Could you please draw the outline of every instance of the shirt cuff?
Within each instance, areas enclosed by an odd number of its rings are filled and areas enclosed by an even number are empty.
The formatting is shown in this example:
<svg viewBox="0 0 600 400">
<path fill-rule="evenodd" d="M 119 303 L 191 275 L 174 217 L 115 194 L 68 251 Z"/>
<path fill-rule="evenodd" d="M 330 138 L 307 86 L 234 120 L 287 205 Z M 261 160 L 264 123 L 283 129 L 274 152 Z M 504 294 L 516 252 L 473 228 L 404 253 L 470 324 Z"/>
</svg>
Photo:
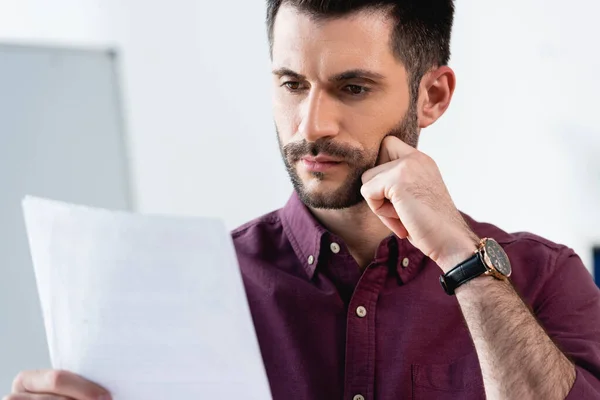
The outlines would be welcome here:
<svg viewBox="0 0 600 400">
<path fill-rule="evenodd" d="M 575 382 L 565 400 L 581 400 L 596 399 L 600 398 L 600 381 L 586 370 L 576 366 L 576 377 Z"/>
</svg>

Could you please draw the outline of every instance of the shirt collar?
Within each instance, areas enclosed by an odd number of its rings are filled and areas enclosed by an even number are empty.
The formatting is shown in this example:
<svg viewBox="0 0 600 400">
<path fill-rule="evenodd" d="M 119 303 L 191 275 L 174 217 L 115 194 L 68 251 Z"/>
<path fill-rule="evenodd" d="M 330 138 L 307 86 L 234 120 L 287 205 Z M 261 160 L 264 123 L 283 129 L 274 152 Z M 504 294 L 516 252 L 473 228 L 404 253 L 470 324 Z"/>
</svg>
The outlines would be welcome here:
<svg viewBox="0 0 600 400">
<path fill-rule="evenodd" d="M 292 247 L 310 279 L 313 277 L 320 258 L 321 245 L 324 235 L 330 235 L 327 231 L 316 219 L 310 211 L 302 202 L 295 191 L 281 211 L 283 229 L 290 241 Z M 377 252 L 375 259 L 386 260 L 390 257 L 396 257 L 396 271 L 402 282 L 406 284 L 418 274 L 427 261 L 423 253 L 412 245 L 407 239 L 401 239 L 394 235 L 390 235 L 387 239 L 382 242 Z"/>
<path fill-rule="evenodd" d="M 319 258 L 322 237 L 326 230 L 314 217 L 308 208 L 302 202 L 295 191 L 281 211 L 282 219 L 282 226 L 298 258 L 301 262 L 311 280 L 314 275 Z"/>
</svg>

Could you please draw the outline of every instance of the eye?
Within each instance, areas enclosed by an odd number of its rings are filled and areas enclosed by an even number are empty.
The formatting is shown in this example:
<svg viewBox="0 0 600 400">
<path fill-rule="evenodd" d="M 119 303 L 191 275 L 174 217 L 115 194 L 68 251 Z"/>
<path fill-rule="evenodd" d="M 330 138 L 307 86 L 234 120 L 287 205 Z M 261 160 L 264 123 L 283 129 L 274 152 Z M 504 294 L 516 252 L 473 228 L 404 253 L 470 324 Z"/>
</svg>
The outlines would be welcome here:
<svg viewBox="0 0 600 400">
<path fill-rule="evenodd" d="M 357 85 L 348 85 L 344 87 L 345 92 L 346 91 L 353 96 L 365 95 L 368 91 L 369 93 L 369 88 L 363 86 Z"/>
<path fill-rule="evenodd" d="M 301 83 L 297 81 L 287 81 L 280 85 L 286 87 L 289 91 L 294 92 L 295 92 L 301 89 Z"/>
</svg>

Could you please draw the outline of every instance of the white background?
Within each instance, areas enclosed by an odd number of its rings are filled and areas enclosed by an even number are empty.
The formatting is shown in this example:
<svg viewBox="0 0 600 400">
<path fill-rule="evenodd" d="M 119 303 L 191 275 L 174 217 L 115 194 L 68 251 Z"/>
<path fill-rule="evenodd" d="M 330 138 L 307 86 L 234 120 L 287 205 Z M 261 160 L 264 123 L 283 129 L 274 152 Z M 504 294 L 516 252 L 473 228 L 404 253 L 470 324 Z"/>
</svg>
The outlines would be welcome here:
<svg viewBox="0 0 600 400">
<path fill-rule="evenodd" d="M 141 212 L 222 216 L 230 228 L 284 204 L 291 191 L 277 148 L 270 107 L 270 73 L 264 22 L 264 2 L 177 0 L 162 2 L 133 0 L 0 0 L 0 42 L 106 47 L 111 45 L 121 50 L 126 118 L 135 206 Z M 451 65 L 459 76 L 454 102 L 442 120 L 422 133 L 421 149 L 436 158 L 458 207 L 475 218 L 492 222 L 507 230 L 528 230 L 574 247 L 590 267 L 590 245 L 600 242 L 600 120 L 598 116 L 600 85 L 600 45 L 596 17 L 600 12 L 600 2 L 589 0 L 508 0 L 500 2 L 460 0 L 457 4 Z"/>
</svg>

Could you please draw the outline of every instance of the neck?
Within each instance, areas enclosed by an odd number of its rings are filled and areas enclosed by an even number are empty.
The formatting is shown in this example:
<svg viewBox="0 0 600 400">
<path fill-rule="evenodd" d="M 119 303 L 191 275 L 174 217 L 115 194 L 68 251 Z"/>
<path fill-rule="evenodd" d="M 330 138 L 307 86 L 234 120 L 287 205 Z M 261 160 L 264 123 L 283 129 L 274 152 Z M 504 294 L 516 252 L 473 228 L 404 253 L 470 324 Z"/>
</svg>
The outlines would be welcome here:
<svg viewBox="0 0 600 400">
<path fill-rule="evenodd" d="M 313 214 L 326 229 L 343 239 L 350 252 L 361 268 L 365 268 L 373 259 L 380 242 L 392 233 L 371 210 L 364 201 L 359 204 L 349 208 L 338 210 L 331 210 L 310 208 Z"/>
</svg>

